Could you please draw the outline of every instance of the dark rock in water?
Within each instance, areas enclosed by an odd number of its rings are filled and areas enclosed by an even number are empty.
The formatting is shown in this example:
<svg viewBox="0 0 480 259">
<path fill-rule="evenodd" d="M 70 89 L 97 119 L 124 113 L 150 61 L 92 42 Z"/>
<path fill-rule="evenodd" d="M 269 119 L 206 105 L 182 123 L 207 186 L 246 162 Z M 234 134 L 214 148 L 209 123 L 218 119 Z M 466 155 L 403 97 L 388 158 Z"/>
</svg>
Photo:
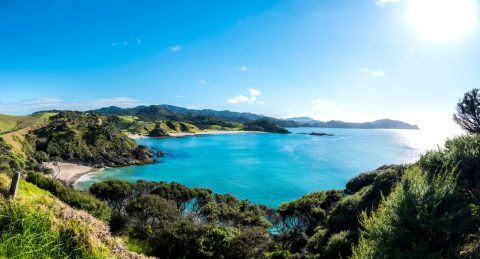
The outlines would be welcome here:
<svg viewBox="0 0 480 259">
<path fill-rule="evenodd" d="M 165 155 L 165 153 L 163 151 L 159 150 L 156 152 L 156 156 L 159 157 L 164 157 Z"/>
<path fill-rule="evenodd" d="M 335 136 L 335 134 L 326 133 L 322 133 L 312 132 L 310 133 L 298 133 L 301 134 L 305 135 L 318 136 Z"/>
<path fill-rule="evenodd" d="M 335 134 L 323 133 L 311 132 L 313 133 L 308 134 L 310 135 L 315 136 L 335 136 Z"/>
</svg>

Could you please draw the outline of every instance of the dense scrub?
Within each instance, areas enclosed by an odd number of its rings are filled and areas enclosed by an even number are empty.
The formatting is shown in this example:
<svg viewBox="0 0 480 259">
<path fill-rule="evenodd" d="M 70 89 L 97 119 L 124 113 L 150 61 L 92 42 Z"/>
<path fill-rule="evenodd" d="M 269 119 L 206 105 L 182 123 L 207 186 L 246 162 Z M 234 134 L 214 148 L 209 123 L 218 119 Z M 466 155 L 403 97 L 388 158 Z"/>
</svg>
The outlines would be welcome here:
<svg viewBox="0 0 480 259">
<path fill-rule="evenodd" d="M 151 255 L 163 258 L 177 258 L 181 257 L 194 258 L 255 258 L 263 256 L 271 244 L 271 240 L 268 230 L 271 224 L 267 219 L 267 214 L 271 212 L 265 207 L 252 204 L 247 201 L 241 201 L 230 195 L 212 194 L 211 190 L 196 188 L 188 188 L 177 183 L 153 182 L 140 181 L 135 183 L 114 180 L 96 184 L 90 188 L 90 192 L 100 199 L 104 200 L 112 207 L 114 215 L 111 222 L 111 229 L 117 233 L 127 234 L 135 240 L 141 240 L 150 248 L 145 250 Z"/>
<path fill-rule="evenodd" d="M 80 209 L 84 210 L 88 212 L 92 215 L 106 222 L 110 221 L 111 215 L 111 210 L 109 206 L 104 202 L 100 201 L 90 194 L 90 193 L 75 189 L 64 186 L 61 182 L 55 179 L 38 174 L 39 173 L 30 172 L 27 177 L 26 180 L 51 193 L 59 199 L 74 208 Z"/>
</svg>

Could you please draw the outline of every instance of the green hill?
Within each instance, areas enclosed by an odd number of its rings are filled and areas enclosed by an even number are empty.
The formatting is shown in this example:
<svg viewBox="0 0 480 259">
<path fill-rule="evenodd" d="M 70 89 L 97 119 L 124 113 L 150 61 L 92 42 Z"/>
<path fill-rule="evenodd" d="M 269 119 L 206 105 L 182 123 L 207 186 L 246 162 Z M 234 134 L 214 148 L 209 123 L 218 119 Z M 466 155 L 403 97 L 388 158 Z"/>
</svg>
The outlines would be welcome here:
<svg viewBox="0 0 480 259">
<path fill-rule="evenodd" d="M 33 115 L 21 116 L 6 115 L 0 114 L 0 134 L 17 130 L 27 127 L 37 125 L 45 122 L 52 116 L 57 113 L 43 112 L 41 113 L 37 113 Z"/>
<path fill-rule="evenodd" d="M 55 161 L 59 160 L 98 167 L 111 166 L 109 167 L 146 164 L 155 162 L 151 159 L 155 154 L 147 147 L 138 145 L 134 140 L 130 138 L 112 123 L 100 116 L 87 113 L 65 111 L 51 117 L 48 122 L 43 126 L 30 132 L 25 138 L 25 148 L 30 151 L 30 155 L 38 161 Z"/>
</svg>

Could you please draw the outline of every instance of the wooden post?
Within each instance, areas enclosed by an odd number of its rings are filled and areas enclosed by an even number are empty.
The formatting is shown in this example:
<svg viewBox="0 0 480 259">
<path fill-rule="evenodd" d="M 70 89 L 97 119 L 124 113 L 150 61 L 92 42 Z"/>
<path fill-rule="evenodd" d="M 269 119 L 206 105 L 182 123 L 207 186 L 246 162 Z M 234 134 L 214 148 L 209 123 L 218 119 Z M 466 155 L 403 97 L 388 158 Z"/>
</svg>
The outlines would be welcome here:
<svg viewBox="0 0 480 259">
<path fill-rule="evenodd" d="M 15 198 L 17 193 L 19 182 L 20 182 L 21 174 L 20 172 L 15 172 L 13 176 L 9 192 L 9 198 L 10 196 L 13 200 Z"/>
</svg>

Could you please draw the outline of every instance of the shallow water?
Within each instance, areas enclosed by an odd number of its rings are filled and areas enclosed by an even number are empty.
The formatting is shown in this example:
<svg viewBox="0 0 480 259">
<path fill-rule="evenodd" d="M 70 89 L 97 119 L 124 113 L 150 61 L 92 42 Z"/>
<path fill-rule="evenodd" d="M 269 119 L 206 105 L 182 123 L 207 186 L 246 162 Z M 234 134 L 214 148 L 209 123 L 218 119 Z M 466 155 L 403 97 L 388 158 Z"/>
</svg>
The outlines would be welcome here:
<svg viewBox="0 0 480 259">
<path fill-rule="evenodd" d="M 240 198 L 275 207 L 282 202 L 296 199 L 309 192 L 332 189 L 343 189 L 347 181 L 360 173 L 371 170 L 385 164 L 396 164 L 414 162 L 427 149 L 433 148 L 443 141 L 434 139 L 430 135 L 418 130 L 377 130 L 296 128 L 291 130 L 294 134 L 230 134 L 164 139 L 139 139 L 138 143 L 162 150 L 167 154 L 158 164 L 111 169 L 107 169 L 100 173 L 91 174 L 83 177 L 76 183 L 78 187 L 86 189 L 93 183 L 109 179 L 120 179 L 134 181 L 141 179 L 156 181 L 175 181 L 191 187 L 207 187 L 218 193 L 230 193 Z M 297 133 L 309 133 L 313 131 L 332 133 L 336 136 L 311 136 Z"/>
</svg>

